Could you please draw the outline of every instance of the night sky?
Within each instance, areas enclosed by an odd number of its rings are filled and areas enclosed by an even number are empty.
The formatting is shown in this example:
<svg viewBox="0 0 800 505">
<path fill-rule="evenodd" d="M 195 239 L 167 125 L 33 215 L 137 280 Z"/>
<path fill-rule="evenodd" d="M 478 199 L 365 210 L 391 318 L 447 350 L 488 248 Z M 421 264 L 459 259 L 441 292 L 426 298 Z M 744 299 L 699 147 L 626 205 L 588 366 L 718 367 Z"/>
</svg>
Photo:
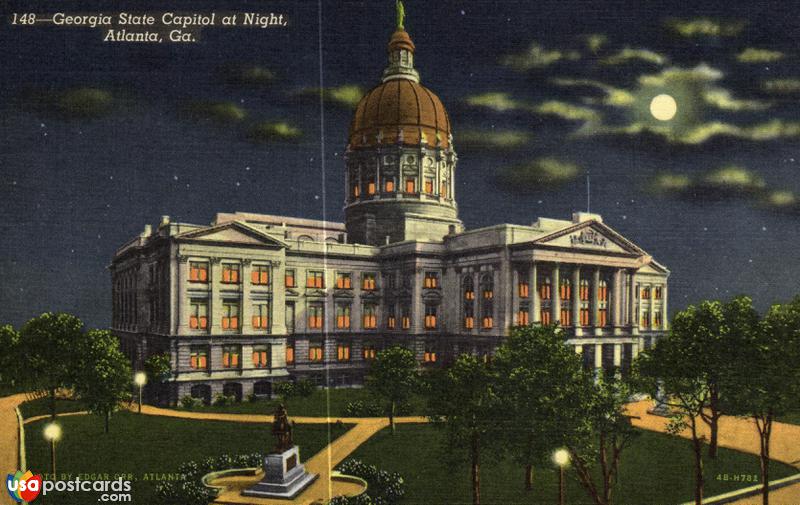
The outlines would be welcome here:
<svg viewBox="0 0 800 505">
<path fill-rule="evenodd" d="M 468 229 L 506 222 L 530 225 L 539 216 L 566 219 L 586 206 L 586 174 L 591 180 L 591 210 L 670 269 L 670 307 L 673 312 L 697 300 L 750 294 L 760 309 L 799 294 L 800 263 L 797 195 L 800 191 L 800 21 L 796 2 L 517 1 L 469 2 L 408 0 L 406 26 L 417 47 L 416 64 L 422 83 L 438 94 L 448 109 L 459 159 L 456 176 L 460 216 Z M 143 44 L 103 43 L 103 29 L 11 26 L 5 13 L 0 32 L 0 214 L 0 323 L 20 324 L 46 310 L 73 312 L 91 326 L 107 326 L 110 320 L 110 276 L 106 268 L 117 248 L 164 215 L 183 222 L 209 223 L 217 212 L 241 211 L 343 220 L 344 176 L 342 157 L 354 98 L 378 83 L 385 64 L 385 46 L 394 26 L 394 1 L 322 2 L 310 2 L 169 2 L 170 10 L 282 12 L 290 19 L 287 28 L 205 29 L 196 44 Z M 678 113 L 668 122 L 653 118 L 648 105 L 659 93 L 675 98 Z M 71 12 L 71 2 L 28 2 L 38 13 Z M 124 2 L 85 2 L 79 11 L 119 12 Z M 11 2 L 6 12 L 31 10 L 24 2 Z M 144 2 L 129 2 L 131 10 L 144 11 Z M 152 12 L 167 10 L 161 1 Z"/>
</svg>

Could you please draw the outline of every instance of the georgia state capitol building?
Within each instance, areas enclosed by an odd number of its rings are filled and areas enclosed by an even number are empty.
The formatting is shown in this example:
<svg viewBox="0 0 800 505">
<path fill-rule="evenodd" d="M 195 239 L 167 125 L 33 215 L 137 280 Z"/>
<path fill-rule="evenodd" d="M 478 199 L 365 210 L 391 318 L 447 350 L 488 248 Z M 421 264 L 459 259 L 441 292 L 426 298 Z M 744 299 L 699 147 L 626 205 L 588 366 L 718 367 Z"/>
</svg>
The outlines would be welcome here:
<svg viewBox="0 0 800 505">
<path fill-rule="evenodd" d="M 600 215 L 577 212 L 568 220 L 541 218 L 529 225 L 501 224 L 467 231 L 459 219 L 455 191 L 457 157 L 449 117 L 440 99 L 421 83 L 414 65 L 415 46 L 405 29 L 399 25 L 388 43 L 388 63 L 380 83 L 365 95 L 355 111 L 348 136 L 344 172 L 347 191 L 344 223 L 247 213 L 219 213 L 210 225 L 177 223 L 165 216 L 155 229 L 146 224 L 143 232 L 118 249 L 110 266 L 113 288 L 113 329 L 137 369 L 152 354 L 169 353 L 173 375 L 159 400 L 174 402 L 187 394 L 208 401 L 219 393 L 241 397 L 272 394 L 272 383 L 306 377 L 332 386 L 359 384 L 379 349 L 398 344 L 412 350 L 422 365 L 434 366 L 464 352 L 490 357 L 513 325 L 560 323 L 587 368 L 626 370 L 639 351 L 650 346 L 667 328 L 667 269 L 640 248 L 605 224 Z"/>
</svg>

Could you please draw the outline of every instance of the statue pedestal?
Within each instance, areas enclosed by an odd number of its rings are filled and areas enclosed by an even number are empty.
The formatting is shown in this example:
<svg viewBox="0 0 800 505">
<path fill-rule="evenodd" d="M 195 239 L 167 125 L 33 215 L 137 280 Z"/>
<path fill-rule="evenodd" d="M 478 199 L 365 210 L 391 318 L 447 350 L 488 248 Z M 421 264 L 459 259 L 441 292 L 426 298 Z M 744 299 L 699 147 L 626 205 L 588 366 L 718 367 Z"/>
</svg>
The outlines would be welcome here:
<svg viewBox="0 0 800 505">
<path fill-rule="evenodd" d="M 319 475 L 307 473 L 303 464 L 300 463 L 299 450 L 298 446 L 294 446 L 282 453 L 270 454 L 264 457 L 264 468 L 265 474 L 261 481 L 251 488 L 241 491 L 244 496 L 283 498 L 292 499 L 314 481 Z"/>
</svg>

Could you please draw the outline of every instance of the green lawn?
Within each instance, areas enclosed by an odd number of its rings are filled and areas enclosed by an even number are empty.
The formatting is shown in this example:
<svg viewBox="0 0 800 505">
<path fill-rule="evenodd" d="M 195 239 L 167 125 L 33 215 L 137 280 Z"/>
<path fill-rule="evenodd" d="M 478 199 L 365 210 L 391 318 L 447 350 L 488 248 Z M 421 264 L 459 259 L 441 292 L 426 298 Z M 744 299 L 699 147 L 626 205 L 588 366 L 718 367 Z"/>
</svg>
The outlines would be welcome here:
<svg viewBox="0 0 800 505">
<path fill-rule="evenodd" d="M 350 457 L 357 458 L 386 470 L 399 472 L 406 481 L 406 495 L 403 505 L 471 504 L 471 486 L 468 464 L 449 465 L 441 447 L 443 432 L 431 425 L 399 425 L 395 436 L 385 429 L 356 450 Z M 692 452 L 688 441 L 651 432 L 643 432 L 623 455 L 618 486 L 614 493 L 615 503 L 627 505 L 674 505 L 691 499 L 693 495 L 692 470 Z M 522 468 L 506 460 L 493 460 L 487 455 L 482 460 L 482 503 L 502 505 L 526 504 L 552 504 L 557 502 L 557 474 L 553 468 L 536 469 L 534 490 L 528 494 L 524 489 L 524 473 Z M 756 457 L 721 448 L 717 460 L 706 460 L 706 497 L 753 484 L 733 481 L 733 475 L 746 474 L 758 478 L 759 462 Z M 575 505 L 591 503 L 587 494 L 570 472 L 568 472 L 567 503 Z M 776 479 L 796 473 L 794 468 L 774 462 L 771 466 L 772 477 Z M 717 480 L 718 474 L 721 480 L 727 473 L 729 481 Z"/>
<path fill-rule="evenodd" d="M 359 400 L 366 401 L 371 399 L 369 392 L 363 388 L 332 388 L 328 389 L 317 389 L 307 398 L 292 398 L 287 402 L 286 407 L 290 416 L 335 417 L 347 417 L 345 410 L 348 403 Z M 260 400 L 253 402 L 245 401 L 227 406 L 204 406 L 188 409 L 176 407 L 180 410 L 186 410 L 202 412 L 214 412 L 260 414 L 272 414 L 279 403 L 278 399 L 271 400 Z M 411 411 L 418 414 L 422 411 L 422 398 L 414 398 L 411 403 Z"/>
<path fill-rule="evenodd" d="M 119 412 L 112 418 L 110 434 L 104 434 L 102 419 L 98 416 L 73 416 L 60 419 L 64 436 L 57 446 L 57 470 L 59 474 L 70 473 L 73 479 L 79 474 L 107 474 L 111 480 L 120 474 L 133 475 L 132 497 L 135 504 L 152 505 L 152 496 L 156 483 L 154 477 L 173 476 L 182 462 L 220 455 L 270 451 L 274 442 L 269 424 L 257 424 L 187 420 L 150 416 L 142 416 L 127 412 Z M 294 433 L 294 440 L 300 447 L 302 460 L 308 459 L 328 444 L 329 437 L 334 440 L 350 426 L 297 424 Z M 26 437 L 28 466 L 35 472 L 50 472 L 49 445 L 41 436 L 46 420 L 26 425 Z M 40 497 L 37 502 L 65 505 L 93 503 L 100 495 L 95 493 L 76 493 L 68 496 L 49 495 Z"/>
<path fill-rule="evenodd" d="M 49 398 L 42 398 L 22 403 L 19 408 L 24 418 L 30 418 L 41 415 L 50 415 L 50 402 Z M 57 413 L 63 413 L 81 411 L 86 410 L 85 406 L 79 401 L 67 399 L 56 399 L 56 409 Z"/>
</svg>

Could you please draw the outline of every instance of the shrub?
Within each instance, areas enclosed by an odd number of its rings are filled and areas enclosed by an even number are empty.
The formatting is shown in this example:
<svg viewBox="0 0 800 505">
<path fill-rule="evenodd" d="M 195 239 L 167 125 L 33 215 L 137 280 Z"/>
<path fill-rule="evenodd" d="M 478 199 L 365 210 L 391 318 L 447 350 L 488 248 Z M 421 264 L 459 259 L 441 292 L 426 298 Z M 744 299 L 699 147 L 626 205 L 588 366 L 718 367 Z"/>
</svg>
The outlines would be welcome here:
<svg viewBox="0 0 800 505">
<path fill-rule="evenodd" d="M 394 505 L 398 503 L 405 493 L 403 478 L 400 474 L 379 469 L 375 466 L 366 464 L 359 460 L 353 459 L 348 459 L 339 466 L 339 471 L 347 475 L 352 475 L 364 479 L 368 484 L 368 492 L 355 498 L 345 498 L 345 500 L 359 500 L 357 501 L 339 501 L 337 505 Z"/>
<path fill-rule="evenodd" d="M 295 383 L 287 381 L 274 384 L 274 391 L 277 395 L 285 400 L 294 396 L 295 394 Z"/>
<path fill-rule="evenodd" d="M 258 401 L 261 399 L 254 393 L 250 393 L 247 397 L 247 401 L 253 403 Z"/>
<path fill-rule="evenodd" d="M 203 405 L 202 399 L 194 398 L 189 395 L 184 395 L 180 400 L 180 405 L 185 408 L 189 409 L 199 407 Z"/>
<path fill-rule="evenodd" d="M 217 394 L 214 398 L 213 404 L 216 406 L 225 406 L 235 404 L 236 400 L 235 396 L 231 395 Z"/>
<path fill-rule="evenodd" d="M 347 416 L 358 417 L 379 417 L 385 414 L 384 410 L 378 402 L 372 401 L 367 401 L 355 400 L 357 401 L 348 402 L 345 408 L 345 413 Z"/>
<path fill-rule="evenodd" d="M 206 505 L 216 497 L 216 491 L 204 486 L 201 479 L 205 475 L 211 472 L 228 469 L 258 467 L 262 465 L 262 455 L 258 453 L 231 455 L 224 455 L 217 457 L 210 457 L 200 461 L 189 461 L 179 465 L 178 472 L 182 477 L 180 481 L 163 482 L 156 486 L 156 494 L 159 505 Z"/>
<path fill-rule="evenodd" d="M 316 385 L 311 381 L 307 379 L 301 379 L 295 383 L 295 392 L 297 396 L 305 398 L 310 396 L 316 389 Z"/>
</svg>

